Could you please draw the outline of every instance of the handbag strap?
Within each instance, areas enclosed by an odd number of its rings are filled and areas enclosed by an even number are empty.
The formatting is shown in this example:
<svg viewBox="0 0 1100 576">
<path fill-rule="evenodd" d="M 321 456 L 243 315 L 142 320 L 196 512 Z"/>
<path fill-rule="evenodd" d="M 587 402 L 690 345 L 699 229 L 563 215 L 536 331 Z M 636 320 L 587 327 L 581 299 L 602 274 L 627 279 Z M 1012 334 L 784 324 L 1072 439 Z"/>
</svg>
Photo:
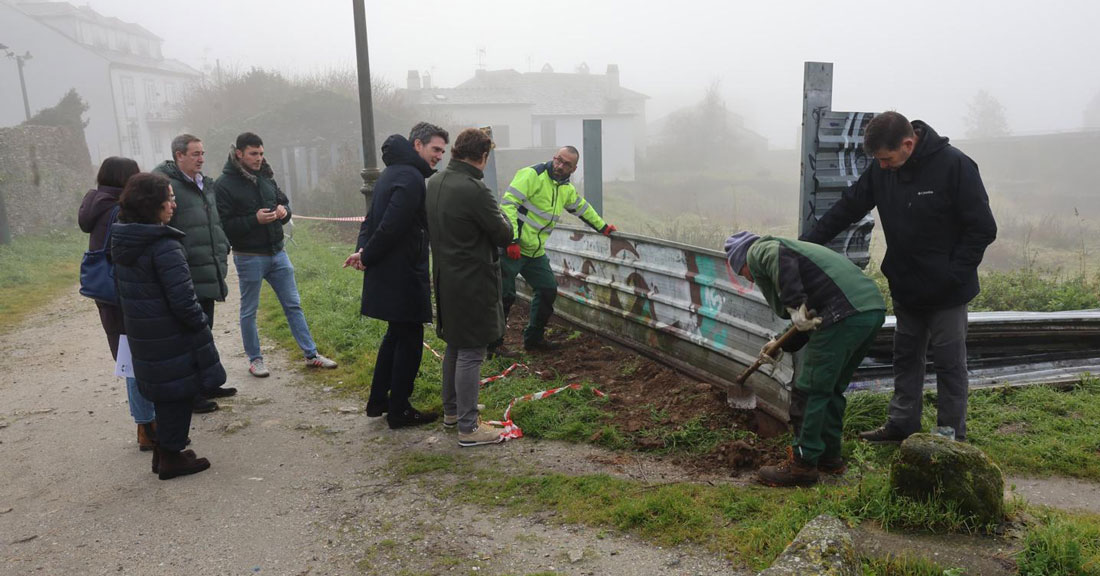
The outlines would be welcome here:
<svg viewBox="0 0 1100 576">
<path fill-rule="evenodd" d="M 107 256 L 108 260 L 110 260 L 110 242 L 112 229 L 112 225 L 116 220 L 121 207 L 117 204 L 111 211 L 107 224 L 107 231 L 102 248 L 101 248 Z"/>
</svg>

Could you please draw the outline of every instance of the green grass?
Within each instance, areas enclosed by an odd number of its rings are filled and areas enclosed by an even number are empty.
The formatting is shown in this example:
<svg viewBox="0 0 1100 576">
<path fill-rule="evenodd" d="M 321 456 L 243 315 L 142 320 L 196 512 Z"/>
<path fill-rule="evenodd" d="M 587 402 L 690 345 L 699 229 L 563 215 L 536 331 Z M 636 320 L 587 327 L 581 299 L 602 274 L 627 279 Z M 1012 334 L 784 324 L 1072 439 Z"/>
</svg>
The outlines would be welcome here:
<svg viewBox="0 0 1100 576">
<path fill-rule="evenodd" d="M 0 245 L 0 331 L 10 330 L 30 313 L 53 300 L 60 294 L 79 283 L 79 268 L 82 254 L 87 248 L 88 236 L 74 230 L 46 235 L 16 237 L 9 245 Z"/>
</svg>

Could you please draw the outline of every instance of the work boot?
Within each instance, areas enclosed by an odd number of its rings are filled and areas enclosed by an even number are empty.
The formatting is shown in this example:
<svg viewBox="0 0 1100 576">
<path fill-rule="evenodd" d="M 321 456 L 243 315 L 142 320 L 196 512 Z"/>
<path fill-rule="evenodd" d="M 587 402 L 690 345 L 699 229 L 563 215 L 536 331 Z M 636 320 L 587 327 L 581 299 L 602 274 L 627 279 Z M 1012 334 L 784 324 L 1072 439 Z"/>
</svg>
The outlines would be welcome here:
<svg viewBox="0 0 1100 576">
<path fill-rule="evenodd" d="M 218 387 L 211 389 L 206 389 L 204 393 L 206 398 L 215 398 L 230 397 L 236 395 L 238 391 L 235 387 Z"/>
<path fill-rule="evenodd" d="M 205 458 L 196 458 L 194 452 L 190 450 L 179 452 L 165 450 L 158 447 L 159 458 L 158 463 L 158 479 L 166 480 L 181 476 L 197 473 L 210 468 L 210 462 Z"/>
<path fill-rule="evenodd" d="M 810 486 L 818 482 L 819 474 L 816 465 L 803 462 L 797 455 L 791 454 L 785 462 L 775 466 L 766 466 L 759 469 L 757 475 L 758 480 L 763 484 L 775 487 Z"/>
<path fill-rule="evenodd" d="M 137 439 L 139 447 L 139 451 L 145 452 L 153 450 L 156 446 L 156 434 L 155 421 L 137 425 Z"/>
<path fill-rule="evenodd" d="M 508 360 L 514 359 L 516 355 L 513 351 L 502 345 L 487 348 L 486 360 L 491 360 L 497 358 L 502 358 Z"/>
<path fill-rule="evenodd" d="M 847 470 L 847 465 L 843 457 L 838 455 L 834 457 L 820 457 L 817 463 L 817 470 L 821 473 L 836 475 L 843 475 Z"/>
<path fill-rule="evenodd" d="M 529 352 L 547 352 L 560 350 L 563 346 L 559 343 L 555 342 L 543 338 L 532 342 L 524 342 L 524 349 Z"/>
<path fill-rule="evenodd" d="M 419 426 L 433 422 L 438 418 L 438 414 L 420 412 L 414 408 L 410 408 L 400 414 L 390 413 L 387 416 L 388 424 L 390 429 L 396 429 L 413 426 Z"/>
<path fill-rule="evenodd" d="M 876 429 L 859 433 L 858 437 L 862 440 L 872 443 L 881 444 L 898 444 L 905 440 L 909 435 L 903 434 L 896 431 L 887 424 Z"/>
<path fill-rule="evenodd" d="M 154 474 L 159 472 L 159 462 L 160 458 L 159 451 L 154 450 L 152 459 L 151 470 Z M 188 449 L 181 452 L 181 454 L 185 455 L 196 456 L 193 450 Z"/>
</svg>

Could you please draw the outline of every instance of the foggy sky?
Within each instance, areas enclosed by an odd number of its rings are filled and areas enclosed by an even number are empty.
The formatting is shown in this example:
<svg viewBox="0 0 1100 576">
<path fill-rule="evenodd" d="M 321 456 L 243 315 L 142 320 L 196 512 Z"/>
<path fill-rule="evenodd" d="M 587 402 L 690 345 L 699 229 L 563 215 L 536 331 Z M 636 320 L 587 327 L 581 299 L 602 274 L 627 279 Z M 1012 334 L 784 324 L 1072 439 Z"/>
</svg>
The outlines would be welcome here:
<svg viewBox="0 0 1100 576">
<path fill-rule="evenodd" d="M 729 107 L 745 116 L 746 126 L 769 138 L 772 148 L 797 148 L 796 134 L 801 121 L 803 61 L 834 62 L 834 110 L 880 111 L 893 108 L 912 118 L 924 119 L 945 136 L 963 138 L 967 104 L 978 90 L 986 89 L 1005 106 L 1009 128 L 1016 134 L 1080 128 L 1084 107 L 1100 89 L 1100 31 L 1100 3 L 1094 0 L 869 2 L 843 1 L 743 1 L 617 2 L 593 0 L 490 0 L 469 2 L 454 0 L 366 0 L 372 74 L 404 88 L 407 70 L 430 71 L 436 87 L 451 87 L 471 77 L 478 64 L 478 49 L 483 47 L 485 68 L 537 71 L 547 62 L 558 72 L 570 72 L 583 61 L 593 73 L 603 73 L 610 62 L 620 66 L 622 86 L 650 95 L 646 116 L 649 122 L 700 99 L 711 82 L 719 81 Z M 220 59 L 222 65 L 246 69 L 252 65 L 297 74 L 356 65 L 351 0 L 290 1 L 286 0 L 198 0 L 176 1 L 88 0 L 101 13 L 141 24 L 164 39 L 164 54 L 201 69 Z"/>
</svg>

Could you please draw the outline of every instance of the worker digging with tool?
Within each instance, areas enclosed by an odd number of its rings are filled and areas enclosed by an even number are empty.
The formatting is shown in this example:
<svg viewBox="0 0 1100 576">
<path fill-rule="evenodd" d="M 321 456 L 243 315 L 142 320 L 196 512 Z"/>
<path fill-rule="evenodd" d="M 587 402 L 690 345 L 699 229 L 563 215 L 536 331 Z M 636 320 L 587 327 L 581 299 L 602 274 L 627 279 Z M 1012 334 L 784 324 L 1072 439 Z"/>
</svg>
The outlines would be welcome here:
<svg viewBox="0 0 1100 576">
<path fill-rule="evenodd" d="M 774 356 L 768 355 L 772 342 L 761 349 L 761 361 L 777 363 L 783 351 L 795 351 L 806 347 L 803 363 L 792 390 L 790 415 L 794 436 L 788 460 L 778 465 L 762 467 L 758 472 L 759 482 L 771 486 L 810 486 L 818 481 L 819 473 L 843 474 L 847 468 L 841 453 L 843 420 L 846 403 L 844 393 L 857 367 L 865 356 L 885 318 L 885 303 L 875 283 L 845 257 L 819 245 L 780 237 L 762 236 L 745 231 L 729 236 L 724 245 L 731 271 L 755 283 L 777 316 L 791 320 L 799 334 L 788 339 Z"/>
</svg>

